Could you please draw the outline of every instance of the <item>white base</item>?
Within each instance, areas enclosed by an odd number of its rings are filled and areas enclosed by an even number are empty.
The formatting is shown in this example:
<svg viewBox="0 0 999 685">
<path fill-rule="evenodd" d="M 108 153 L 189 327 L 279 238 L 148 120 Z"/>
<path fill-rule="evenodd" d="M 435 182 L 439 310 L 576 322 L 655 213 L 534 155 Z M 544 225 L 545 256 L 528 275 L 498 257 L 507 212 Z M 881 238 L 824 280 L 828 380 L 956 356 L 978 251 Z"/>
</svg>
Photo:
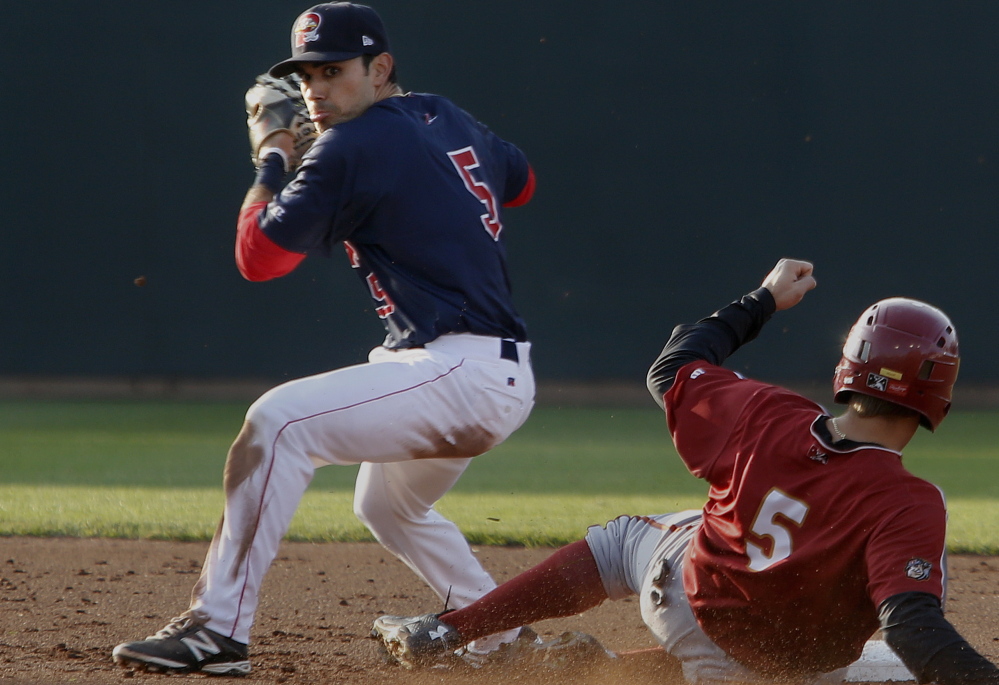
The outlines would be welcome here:
<svg viewBox="0 0 999 685">
<path fill-rule="evenodd" d="M 848 667 L 844 682 L 865 682 L 914 681 L 915 679 L 895 653 L 882 641 L 871 640 L 866 643 L 861 658 Z"/>
</svg>

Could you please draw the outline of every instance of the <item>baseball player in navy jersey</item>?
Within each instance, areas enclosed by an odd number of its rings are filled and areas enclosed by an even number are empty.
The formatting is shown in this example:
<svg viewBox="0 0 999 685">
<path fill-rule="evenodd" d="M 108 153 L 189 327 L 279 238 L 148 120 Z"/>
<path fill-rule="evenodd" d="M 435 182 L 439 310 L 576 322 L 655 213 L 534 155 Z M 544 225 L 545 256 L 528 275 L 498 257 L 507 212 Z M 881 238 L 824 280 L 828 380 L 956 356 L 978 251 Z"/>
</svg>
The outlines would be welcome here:
<svg viewBox="0 0 999 685">
<path fill-rule="evenodd" d="M 851 330 L 834 377 L 835 400 L 848 406 L 836 419 L 809 399 L 784 389 L 742 377 L 720 366 L 738 347 L 752 340 L 775 312 L 795 306 L 815 284 L 811 263 L 782 259 L 758 289 L 695 324 L 678 326 L 648 374 L 649 389 L 666 414 L 668 428 L 686 468 L 711 485 L 704 509 L 649 517 L 626 516 L 590 529 L 585 537 L 465 608 L 441 614 L 378 618 L 373 629 L 399 661 L 412 667 L 434 663 L 471 638 L 546 618 L 574 615 L 610 599 L 639 595 L 642 618 L 664 649 L 678 661 L 688 682 L 839 682 L 877 629 L 919 683 L 999 683 L 998 669 L 976 652 L 944 618 L 946 509 L 941 490 L 904 470 L 901 452 L 921 425 L 934 431 L 948 413 L 959 364 L 957 332 L 940 309 L 904 297 L 880 301 L 866 310 Z"/>
<path fill-rule="evenodd" d="M 153 637 L 116 646 L 113 656 L 122 665 L 150 670 L 236 674 L 249 672 L 248 646 L 261 583 L 317 466 L 360 464 L 353 509 L 380 542 L 453 606 L 463 607 L 495 587 L 456 526 L 433 509 L 474 458 L 500 443 L 527 420 L 535 391 L 525 327 L 514 306 L 506 267 L 503 208 L 525 204 L 534 192 L 534 174 L 524 154 L 442 96 L 403 92 L 398 83 L 385 29 L 375 10 L 362 5 L 334 3 L 314 6 L 301 15 L 292 29 L 292 57 L 270 68 L 272 78 L 296 74 L 318 137 L 300 160 L 291 133 L 269 135 L 255 156 L 260 167 L 239 214 L 236 247 L 237 266 L 249 281 L 269 280 L 291 272 L 306 256 L 342 254 L 358 274 L 388 335 L 370 354 L 368 362 L 287 383 L 269 391 L 252 405 L 229 453 L 224 473 L 225 511 L 187 610 Z M 516 629 L 472 646 L 483 653 L 517 637 Z M 286 170 L 298 168 L 286 183 Z"/>
</svg>

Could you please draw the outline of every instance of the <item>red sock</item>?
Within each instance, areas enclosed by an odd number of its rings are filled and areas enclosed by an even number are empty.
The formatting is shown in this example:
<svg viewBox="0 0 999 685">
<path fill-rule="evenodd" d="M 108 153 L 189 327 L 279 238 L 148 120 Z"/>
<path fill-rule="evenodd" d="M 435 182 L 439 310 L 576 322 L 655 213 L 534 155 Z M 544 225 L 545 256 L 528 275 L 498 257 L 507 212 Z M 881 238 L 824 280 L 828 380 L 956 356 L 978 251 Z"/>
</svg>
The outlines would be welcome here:
<svg viewBox="0 0 999 685">
<path fill-rule="evenodd" d="M 584 539 L 562 548 L 543 562 L 506 582 L 467 607 L 444 614 L 442 620 L 456 629 L 463 639 L 469 642 L 480 637 L 526 625 L 538 620 L 575 615 L 602 603 L 607 597 L 589 546 Z"/>
</svg>

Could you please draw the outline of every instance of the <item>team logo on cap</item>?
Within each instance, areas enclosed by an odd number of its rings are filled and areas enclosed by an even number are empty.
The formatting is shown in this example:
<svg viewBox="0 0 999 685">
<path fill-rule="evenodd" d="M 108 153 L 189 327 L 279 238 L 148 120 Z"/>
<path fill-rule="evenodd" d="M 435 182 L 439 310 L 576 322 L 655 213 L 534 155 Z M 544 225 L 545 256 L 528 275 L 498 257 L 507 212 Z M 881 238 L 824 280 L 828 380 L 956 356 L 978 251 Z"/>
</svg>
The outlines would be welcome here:
<svg viewBox="0 0 999 685">
<path fill-rule="evenodd" d="M 929 578 L 932 568 L 932 564 L 920 558 L 913 558 L 906 564 L 905 573 L 908 578 L 919 581 L 924 581 Z"/>
<path fill-rule="evenodd" d="M 294 29 L 296 47 L 302 47 L 307 42 L 318 40 L 319 36 L 318 31 L 321 21 L 321 16 L 312 12 L 301 15 Z"/>
</svg>

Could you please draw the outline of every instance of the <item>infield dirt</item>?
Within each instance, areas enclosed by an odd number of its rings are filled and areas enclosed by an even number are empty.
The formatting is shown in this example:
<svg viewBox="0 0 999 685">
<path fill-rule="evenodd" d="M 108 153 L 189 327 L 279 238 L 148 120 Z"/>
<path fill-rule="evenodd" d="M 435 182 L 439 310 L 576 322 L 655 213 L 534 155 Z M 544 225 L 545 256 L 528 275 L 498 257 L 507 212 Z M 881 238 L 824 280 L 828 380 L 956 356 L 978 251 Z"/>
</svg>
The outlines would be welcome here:
<svg viewBox="0 0 999 685">
<path fill-rule="evenodd" d="M 75 539 L 0 538 L 0 685 L 79 683 L 85 685 L 174 683 L 205 680 L 203 676 L 132 673 L 113 666 L 109 653 L 117 643 L 149 636 L 186 608 L 191 588 L 197 579 L 208 543 Z M 386 663 L 367 633 L 373 619 L 383 613 L 408 615 L 440 610 L 440 603 L 406 567 L 374 543 L 284 543 L 267 577 L 251 645 L 253 672 L 236 683 L 355 683 L 359 685 L 497 683 L 678 683 L 676 672 L 658 659 L 642 658 L 557 670 L 542 668 L 412 672 Z M 995 662 L 999 662 L 999 557 L 951 556 L 947 615 L 971 644 Z M 568 630 L 582 630 L 595 636 L 607 647 L 619 652 L 654 647 L 654 643 L 641 621 L 637 601 L 608 602 L 582 616 L 546 621 L 532 626 L 546 639 Z M 482 547 L 477 550 L 482 561 L 500 582 L 535 564 L 552 552 L 548 549 Z"/>
</svg>

